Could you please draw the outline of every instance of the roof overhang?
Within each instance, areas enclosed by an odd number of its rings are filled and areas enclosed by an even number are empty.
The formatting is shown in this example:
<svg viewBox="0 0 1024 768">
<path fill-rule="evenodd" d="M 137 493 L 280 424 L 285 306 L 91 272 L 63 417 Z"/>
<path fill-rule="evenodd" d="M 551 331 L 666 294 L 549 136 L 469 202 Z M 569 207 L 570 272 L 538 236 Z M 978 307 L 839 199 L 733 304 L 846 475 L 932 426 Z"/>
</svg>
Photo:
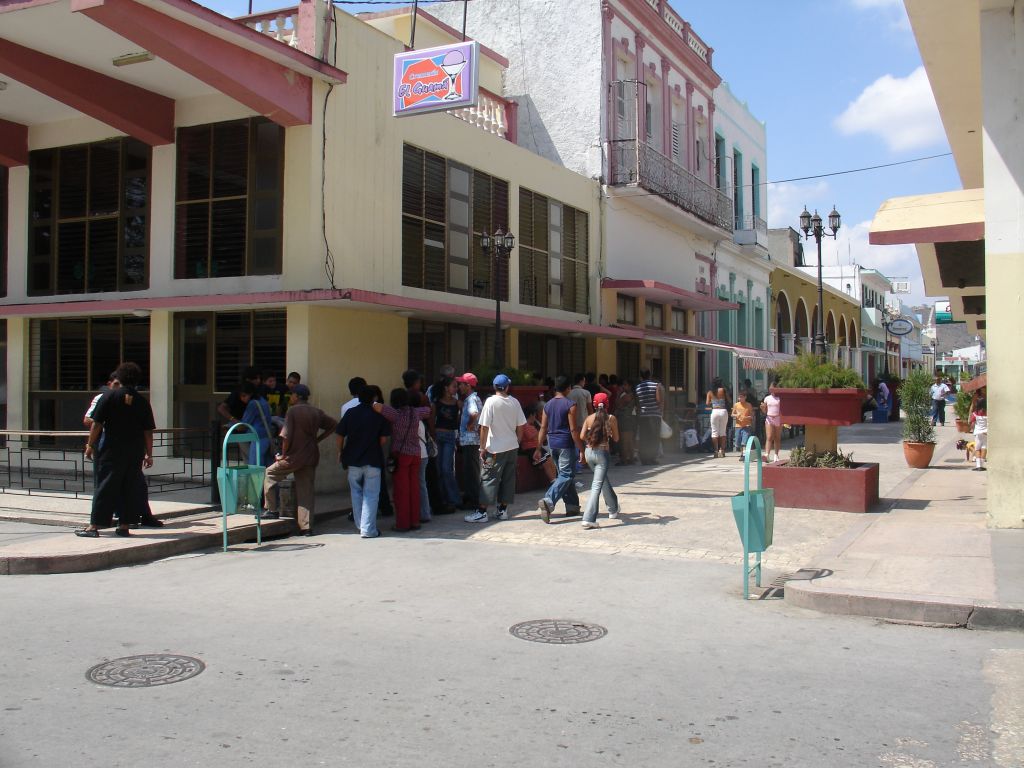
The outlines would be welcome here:
<svg viewBox="0 0 1024 768">
<path fill-rule="evenodd" d="M 773 369 L 781 364 L 796 359 L 795 355 L 767 350 L 755 349 L 687 335 L 675 334 L 665 334 L 661 332 L 647 332 L 647 341 L 652 342 L 707 350 L 727 352 L 734 355 L 742 362 L 745 369 L 764 370 Z"/>
<path fill-rule="evenodd" d="M 985 309 L 985 233 L 984 189 L 969 189 L 934 194 L 894 198 L 884 202 L 876 214 L 869 231 L 869 242 L 874 245 L 912 244 L 916 246 L 926 294 L 930 296 L 949 296 L 954 317 L 967 321 L 971 332 L 984 332 Z"/>
<path fill-rule="evenodd" d="M 697 311 L 719 311 L 740 309 L 737 303 L 725 301 L 706 295 L 654 280 L 624 279 L 602 278 L 601 288 L 611 289 L 625 295 L 640 297 L 651 301 L 670 305 L 679 308 Z"/>
</svg>

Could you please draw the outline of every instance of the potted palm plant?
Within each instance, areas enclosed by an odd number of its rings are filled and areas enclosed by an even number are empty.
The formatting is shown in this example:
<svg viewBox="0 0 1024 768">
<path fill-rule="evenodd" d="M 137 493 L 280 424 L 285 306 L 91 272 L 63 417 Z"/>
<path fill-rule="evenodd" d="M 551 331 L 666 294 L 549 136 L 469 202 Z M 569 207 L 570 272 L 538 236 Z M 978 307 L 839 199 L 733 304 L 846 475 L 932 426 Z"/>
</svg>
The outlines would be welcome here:
<svg viewBox="0 0 1024 768">
<path fill-rule="evenodd" d="M 972 393 L 964 391 L 962 388 L 956 393 L 954 404 L 954 408 L 957 431 L 963 433 L 969 433 L 971 430 L 969 424 L 969 419 L 972 400 Z"/>
<path fill-rule="evenodd" d="M 930 464 L 935 448 L 935 431 L 930 420 L 931 401 L 930 390 L 932 379 L 924 370 L 916 370 L 909 373 L 903 382 L 901 389 L 901 406 L 906 415 L 903 424 L 903 443 L 904 453 L 908 466 L 916 468 L 925 468 Z"/>
</svg>

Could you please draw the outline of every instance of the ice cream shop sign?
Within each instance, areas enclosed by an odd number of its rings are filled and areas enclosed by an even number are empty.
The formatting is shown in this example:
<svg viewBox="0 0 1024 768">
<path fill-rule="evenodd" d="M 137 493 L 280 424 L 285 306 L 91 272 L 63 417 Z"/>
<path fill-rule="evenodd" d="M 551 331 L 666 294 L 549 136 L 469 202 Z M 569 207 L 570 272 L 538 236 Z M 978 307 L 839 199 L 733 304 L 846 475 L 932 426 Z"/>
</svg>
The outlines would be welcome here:
<svg viewBox="0 0 1024 768">
<path fill-rule="evenodd" d="M 479 47 L 477 42 L 464 42 L 455 44 L 395 54 L 393 96 L 394 116 L 402 116 L 433 111 L 457 109 L 475 105 L 477 100 Z"/>
</svg>

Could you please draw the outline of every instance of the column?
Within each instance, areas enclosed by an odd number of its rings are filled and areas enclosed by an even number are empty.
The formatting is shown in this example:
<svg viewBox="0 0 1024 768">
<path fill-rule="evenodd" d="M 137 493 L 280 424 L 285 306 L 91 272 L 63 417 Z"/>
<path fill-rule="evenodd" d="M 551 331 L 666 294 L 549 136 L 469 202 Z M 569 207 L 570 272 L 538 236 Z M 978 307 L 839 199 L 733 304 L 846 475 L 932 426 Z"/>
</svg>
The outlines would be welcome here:
<svg viewBox="0 0 1024 768">
<path fill-rule="evenodd" d="M 175 420 L 173 396 L 174 390 L 173 372 L 174 352 L 173 314 L 167 310 L 154 310 L 150 317 L 150 369 L 149 373 L 150 399 L 157 428 L 167 428 L 175 425 Z"/>
<path fill-rule="evenodd" d="M 795 354 L 795 333 L 782 333 L 783 351 L 788 354 Z"/>
<path fill-rule="evenodd" d="M 668 80 L 671 68 L 670 62 L 666 59 L 662 57 L 661 62 L 662 92 L 662 118 L 663 146 L 665 156 L 672 158 L 671 130 L 672 118 L 672 111 L 671 92 Z"/>
<path fill-rule="evenodd" d="M 777 329 L 769 329 L 768 334 L 768 349 L 772 351 L 778 351 L 779 349 L 778 343 L 779 337 Z"/>
<path fill-rule="evenodd" d="M 28 429 L 30 425 L 27 407 L 29 378 L 28 363 L 30 359 L 29 348 L 30 320 L 20 316 L 7 317 L 7 430 Z"/>
<path fill-rule="evenodd" d="M 637 142 L 646 142 L 646 112 L 647 92 L 645 76 L 644 56 L 645 40 L 639 33 L 635 38 L 636 56 L 635 77 L 638 82 L 636 103 L 637 115 Z"/>
</svg>

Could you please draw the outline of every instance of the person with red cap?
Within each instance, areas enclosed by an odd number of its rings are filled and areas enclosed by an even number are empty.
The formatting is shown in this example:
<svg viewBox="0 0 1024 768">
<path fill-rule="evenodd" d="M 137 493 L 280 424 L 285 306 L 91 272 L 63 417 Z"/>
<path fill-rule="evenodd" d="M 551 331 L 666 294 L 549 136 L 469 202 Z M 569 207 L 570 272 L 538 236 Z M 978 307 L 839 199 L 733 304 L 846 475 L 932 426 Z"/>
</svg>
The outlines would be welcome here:
<svg viewBox="0 0 1024 768">
<path fill-rule="evenodd" d="M 473 511 L 479 509 L 481 471 L 479 418 L 482 410 L 482 402 L 475 390 L 478 382 L 477 377 L 471 372 L 466 372 L 457 378 L 459 397 L 462 404 L 459 433 L 459 448 L 462 459 L 463 475 L 463 509 Z"/>
<path fill-rule="evenodd" d="M 597 519 L 600 497 L 604 496 L 610 519 L 618 518 L 620 509 L 617 496 L 608 477 L 608 468 L 610 461 L 610 442 L 619 440 L 619 432 L 616 417 L 607 413 L 608 395 L 600 391 L 592 400 L 596 411 L 587 417 L 580 431 L 580 438 L 584 445 L 586 462 L 593 470 L 593 478 L 589 496 L 583 514 L 582 527 L 586 529 L 598 528 Z"/>
</svg>

